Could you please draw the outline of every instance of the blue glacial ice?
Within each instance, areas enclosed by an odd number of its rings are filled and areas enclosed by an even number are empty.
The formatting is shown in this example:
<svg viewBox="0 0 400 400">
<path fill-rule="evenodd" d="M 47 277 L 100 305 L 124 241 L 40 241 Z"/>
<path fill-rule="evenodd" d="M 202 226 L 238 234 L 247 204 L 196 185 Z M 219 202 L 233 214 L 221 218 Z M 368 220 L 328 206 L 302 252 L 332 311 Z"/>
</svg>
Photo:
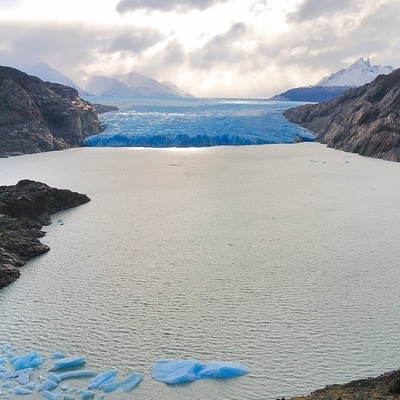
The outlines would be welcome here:
<svg viewBox="0 0 400 400">
<path fill-rule="evenodd" d="M 59 360 L 54 362 L 54 365 L 52 369 L 54 371 L 60 369 L 70 368 L 84 364 L 86 360 L 84 356 L 71 356 L 73 357 L 68 357 L 59 359 Z"/>
<path fill-rule="evenodd" d="M 105 398 L 108 393 L 119 391 L 129 392 L 138 386 L 145 377 L 142 373 L 128 371 L 118 380 L 118 369 L 109 369 L 99 373 L 94 370 L 81 368 L 86 362 L 85 356 L 75 356 L 60 358 L 63 353 L 56 352 L 49 356 L 42 359 L 36 351 L 30 351 L 25 354 L 17 356 L 13 354 L 11 347 L 3 346 L 0 350 L 6 356 L 1 358 L 1 366 L 4 370 L 0 370 L 0 399 L 9 399 L 13 396 L 24 396 L 28 397 L 33 393 L 49 400 L 69 400 L 78 399 L 85 400 L 95 398 L 99 400 Z M 226 378 L 247 374 L 250 370 L 242 364 L 231 362 L 213 361 L 204 363 L 196 360 L 174 360 L 162 359 L 154 363 L 150 368 L 153 379 L 170 384 L 188 382 L 199 379 L 212 378 Z M 74 383 L 79 382 L 76 387 L 70 388 L 68 384 L 63 383 L 68 379 L 74 379 Z M 54 358 L 58 359 L 53 362 Z"/>
<path fill-rule="evenodd" d="M 29 351 L 29 352 L 21 356 L 15 356 L 10 359 L 10 361 L 13 366 L 15 370 L 19 370 L 29 368 L 35 368 L 41 366 L 43 362 L 42 358 L 39 355 L 36 351 Z"/>
<path fill-rule="evenodd" d="M 33 368 L 26 368 L 24 369 L 5 372 L 0 373 L 0 379 L 6 380 L 8 379 L 12 379 L 22 385 L 27 384 L 29 381 L 31 372 L 33 371 Z"/>
<path fill-rule="evenodd" d="M 19 395 L 24 395 L 33 394 L 33 391 L 22 387 L 20 386 L 16 386 L 14 389 L 14 394 Z"/>
<path fill-rule="evenodd" d="M 120 111 L 102 114 L 100 117 L 106 129 L 100 134 L 89 136 L 83 143 L 87 146 L 127 147 L 193 147 L 254 145 L 278 143 L 292 143 L 298 141 L 314 141 L 315 137 L 310 131 L 290 122 L 283 116 L 283 112 L 295 104 L 288 102 L 269 102 L 262 100 L 236 99 L 194 99 L 171 103 L 167 102 L 161 103 L 157 102 L 145 104 L 133 104 L 121 99 L 122 103 Z"/>
<path fill-rule="evenodd" d="M 89 383 L 88 388 L 91 389 L 96 389 L 100 388 L 105 384 L 110 382 L 114 380 L 117 374 L 117 370 L 108 370 L 101 373 L 92 379 Z"/>
<path fill-rule="evenodd" d="M 206 362 L 204 363 L 197 360 L 183 360 L 161 359 L 154 363 L 151 368 L 152 377 L 157 380 L 169 384 L 173 384 L 189 382 L 202 379 L 211 378 L 225 378 L 239 376 L 248 373 L 250 369 L 242 364 L 233 362 L 224 362 L 220 361 Z"/>
</svg>

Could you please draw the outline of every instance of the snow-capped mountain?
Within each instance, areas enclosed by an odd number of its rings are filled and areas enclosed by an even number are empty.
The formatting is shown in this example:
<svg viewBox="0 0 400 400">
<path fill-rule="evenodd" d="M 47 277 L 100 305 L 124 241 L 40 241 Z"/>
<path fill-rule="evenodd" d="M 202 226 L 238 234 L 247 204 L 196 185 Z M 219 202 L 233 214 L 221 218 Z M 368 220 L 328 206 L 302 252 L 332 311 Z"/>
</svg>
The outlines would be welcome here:
<svg viewBox="0 0 400 400">
<path fill-rule="evenodd" d="M 380 74 L 387 74 L 393 71 L 393 67 L 389 66 L 371 65 L 369 58 L 366 59 L 360 58 L 357 62 L 353 64 L 347 69 L 343 69 L 329 76 L 325 77 L 314 86 L 332 87 L 345 86 L 354 87 L 358 87 L 371 82 Z"/>
<path fill-rule="evenodd" d="M 76 82 L 43 62 L 40 62 L 32 66 L 23 70 L 30 75 L 36 76 L 44 81 L 58 83 L 75 88 L 81 96 L 104 96 L 125 97 L 127 96 L 138 97 L 160 98 L 195 97 L 190 94 L 180 89 L 171 83 L 161 83 L 144 75 L 135 72 L 131 72 L 125 75 L 110 77 L 98 75 L 93 77 L 82 70 Z"/>
<path fill-rule="evenodd" d="M 383 66 L 377 65 L 371 66 L 369 59 L 361 58 L 347 69 L 343 69 L 320 80 L 317 84 L 305 87 L 294 88 L 272 97 L 271 100 L 317 102 L 332 99 L 344 91 L 352 87 L 359 87 L 374 80 L 379 74 L 387 74 L 394 70 L 392 66 Z"/>
<path fill-rule="evenodd" d="M 130 73 L 113 77 L 101 76 L 90 76 L 82 71 L 80 82 L 78 83 L 88 92 L 97 96 L 127 96 L 153 98 L 158 98 L 195 97 L 190 94 L 178 88 L 172 84 L 161 83 L 156 80 L 132 71 Z"/>
<path fill-rule="evenodd" d="M 42 62 L 38 63 L 22 71 L 30 75 L 39 77 L 42 81 L 62 84 L 66 86 L 72 87 L 76 89 L 80 95 L 86 95 L 88 94 L 85 90 L 80 87 L 71 79 L 65 75 L 61 73 L 55 69 Z"/>
</svg>

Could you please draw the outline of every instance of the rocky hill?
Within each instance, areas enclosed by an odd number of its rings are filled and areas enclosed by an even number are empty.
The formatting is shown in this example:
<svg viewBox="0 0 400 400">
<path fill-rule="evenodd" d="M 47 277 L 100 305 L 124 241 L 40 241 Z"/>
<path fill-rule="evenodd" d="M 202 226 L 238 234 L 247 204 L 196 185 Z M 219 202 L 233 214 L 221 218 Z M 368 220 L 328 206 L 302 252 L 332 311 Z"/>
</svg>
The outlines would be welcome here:
<svg viewBox="0 0 400 400">
<path fill-rule="evenodd" d="M 65 149 L 80 146 L 85 137 L 102 132 L 104 129 L 101 125 L 94 107 L 79 97 L 77 90 L 60 84 L 45 82 L 36 77 L 28 75 L 16 69 L 9 67 L 0 66 L 0 157 L 6 157 L 24 154 Z"/>
<path fill-rule="evenodd" d="M 332 99 L 344 91 L 354 87 L 359 87 L 374 80 L 378 75 L 390 73 L 394 68 L 390 66 L 372 65 L 369 59 L 360 58 L 357 62 L 353 63 L 349 68 L 341 70 L 325 77 L 314 85 L 303 87 L 292 88 L 285 92 L 272 97 L 271 100 L 286 101 L 319 102 Z"/>
<path fill-rule="evenodd" d="M 345 384 L 337 384 L 329 385 L 322 389 L 319 389 L 306 396 L 302 396 L 293 398 L 290 400 L 376 400 L 396 400 L 400 399 L 400 370 L 395 370 L 376 377 L 372 377 L 364 379 L 355 380 Z"/>
<path fill-rule="evenodd" d="M 334 99 L 316 104 L 308 104 L 287 110 L 284 114 L 287 119 L 308 129 L 316 134 L 316 140 L 333 148 L 368 156 L 394 161 L 400 161 L 400 68 L 387 75 L 380 75 L 372 82 L 361 87 L 347 90 Z"/>
<path fill-rule="evenodd" d="M 0 288 L 5 287 L 20 277 L 19 267 L 23 266 L 29 259 L 49 251 L 49 247 L 41 243 L 38 238 L 43 237 L 42 226 L 50 224 L 50 215 L 56 212 L 83 204 L 91 200 L 85 195 L 63 189 L 52 188 L 43 183 L 29 180 L 22 180 L 15 185 L 5 186 L 0 186 Z"/>
</svg>

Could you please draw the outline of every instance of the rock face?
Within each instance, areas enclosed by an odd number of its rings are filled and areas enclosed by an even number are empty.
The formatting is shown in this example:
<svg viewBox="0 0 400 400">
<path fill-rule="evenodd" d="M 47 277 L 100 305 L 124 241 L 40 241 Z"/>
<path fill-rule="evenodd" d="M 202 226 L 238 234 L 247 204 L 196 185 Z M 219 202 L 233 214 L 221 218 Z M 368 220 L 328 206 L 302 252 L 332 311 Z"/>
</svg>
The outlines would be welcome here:
<svg viewBox="0 0 400 400">
<path fill-rule="evenodd" d="M 387 75 L 380 75 L 372 82 L 361 87 L 347 90 L 334 99 L 316 104 L 308 104 L 287 110 L 284 114 L 287 119 L 308 129 L 316 134 L 316 140 L 333 148 L 368 156 L 394 161 L 400 161 L 400 68 Z"/>
<path fill-rule="evenodd" d="M 306 396 L 295 397 L 290 400 L 332 400 L 336 399 L 351 400 L 359 400 L 363 399 L 367 400 L 398 400 L 400 397 L 400 370 L 395 370 L 376 377 L 357 380 L 344 384 L 339 384 L 329 385 L 322 389 L 319 389 Z"/>
<path fill-rule="evenodd" d="M 0 186 L 0 289 L 16 280 L 20 275 L 19 267 L 25 264 L 31 258 L 49 251 L 49 247 L 41 243 L 38 238 L 45 236 L 41 230 L 42 225 L 50 225 L 50 214 L 89 202 L 90 200 L 86 195 L 73 192 L 69 190 L 52 188 L 43 183 L 29 180 L 22 180 L 15 185 L 9 186 Z"/>
<path fill-rule="evenodd" d="M 13 68 L 0 66 L 0 157 L 7 157 L 17 155 L 64 149 L 80 146 L 85 137 L 102 132 L 104 129 L 101 125 L 94 107 L 79 97 L 77 90 L 63 85 L 43 81 L 36 77 L 31 76 Z"/>
</svg>

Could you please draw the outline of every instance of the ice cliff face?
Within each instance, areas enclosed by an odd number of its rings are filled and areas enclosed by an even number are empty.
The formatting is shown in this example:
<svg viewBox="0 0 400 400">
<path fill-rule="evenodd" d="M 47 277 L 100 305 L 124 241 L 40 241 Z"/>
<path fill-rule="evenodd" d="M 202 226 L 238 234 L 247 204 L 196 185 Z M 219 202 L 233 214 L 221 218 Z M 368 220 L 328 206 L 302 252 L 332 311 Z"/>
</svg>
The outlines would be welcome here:
<svg viewBox="0 0 400 400">
<path fill-rule="evenodd" d="M 309 104 L 287 110 L 284 114 L 290 121 L 298 124 L 316 133 L 316 140 L 333 148 L 368 156 L 394 161 L 400 161 L 400 68 L 387 75 L 380 75 L 372 82 L 361 87 L 349 89 L 334 99 L 316 104 Z"/>
<path fill-rule="evenodd" d="M 28 75 L 14 68 L 0 66 L 0 157 L 5 157 L 24 154 L 66 149 L 72 147 L 76 147 L 81 145 L 85 137 L 102 132 L 103 130 L 94 107 L 79 97 L 77 90 L 60 84 L 45 82 L 36 77 Z"/>
</svg>

